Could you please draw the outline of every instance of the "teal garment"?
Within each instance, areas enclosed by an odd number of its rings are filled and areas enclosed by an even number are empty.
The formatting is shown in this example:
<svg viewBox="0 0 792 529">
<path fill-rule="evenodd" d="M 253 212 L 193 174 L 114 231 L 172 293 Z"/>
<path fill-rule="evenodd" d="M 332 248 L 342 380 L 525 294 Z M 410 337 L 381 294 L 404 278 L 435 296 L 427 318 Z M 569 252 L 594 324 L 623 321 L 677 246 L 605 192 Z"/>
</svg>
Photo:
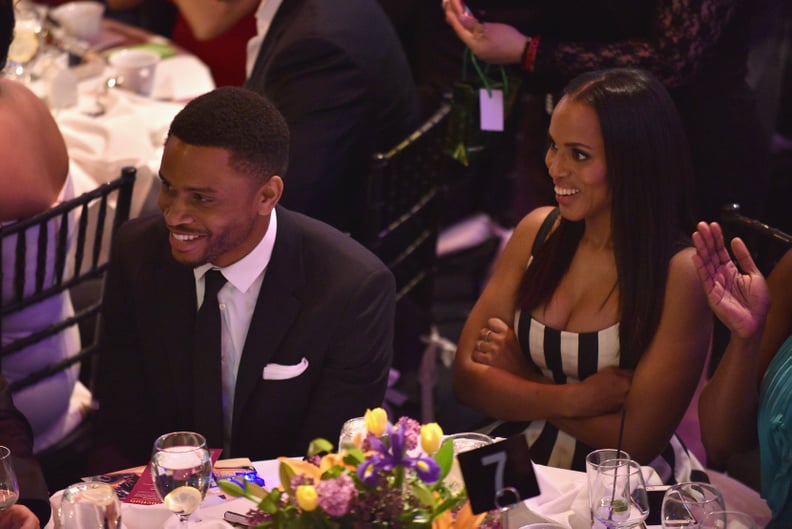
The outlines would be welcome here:
<svg viewBox="0 0 792 529">
<path fill-rule="evenodd" d="M 778 351 L 768 367 L 761 383 L 758 419 L 758 428 L 761 464 L 761 492 L 772 512 L 773 518 L 767 529 L 792 529 L 792 336 L 790 336 Z"/>
</svg>

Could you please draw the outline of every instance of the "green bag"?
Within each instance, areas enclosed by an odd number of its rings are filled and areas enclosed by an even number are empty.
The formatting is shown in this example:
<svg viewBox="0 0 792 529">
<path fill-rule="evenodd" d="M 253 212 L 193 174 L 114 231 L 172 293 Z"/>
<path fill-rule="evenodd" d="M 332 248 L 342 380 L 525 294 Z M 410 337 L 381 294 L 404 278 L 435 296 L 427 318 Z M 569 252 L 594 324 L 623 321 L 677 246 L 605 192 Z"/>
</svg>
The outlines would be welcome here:
<svg viewBox="0 0 792 529">
<path fill-rule="evenodd" d="M 470 49 L 466 48 L 463 54 L 462 78 L 453 85 L 451 100 L 451 111 L 449 116 L 446 146 L 446 153 L 459 162 L 467 166 L 486 150 L 488 146 L 500 131 L 481 130 L 479 90 L 486 89 L 489 93 L 496 89 L 503 90 L 504 122 L 514 107 L 521 82 L 520 78 L 508 75 L 502 64 L 499 68 L 499 79 L 494 79 L 490 74 L 492 65 L 485 63 L 483 69 Z M 477 75 L 473 78 L 468 80 L 468 63 L 472 63 Z"/>
</svg>

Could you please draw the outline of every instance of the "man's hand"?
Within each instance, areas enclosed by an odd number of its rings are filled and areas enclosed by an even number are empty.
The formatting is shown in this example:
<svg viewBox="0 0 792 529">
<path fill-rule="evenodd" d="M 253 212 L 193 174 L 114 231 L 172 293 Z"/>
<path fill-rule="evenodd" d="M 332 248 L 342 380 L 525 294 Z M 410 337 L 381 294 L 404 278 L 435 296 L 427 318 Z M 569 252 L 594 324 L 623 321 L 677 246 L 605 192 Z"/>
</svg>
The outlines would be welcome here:
<svg viewBox="0 0 792 529">
<path fill-rule="evenodd" d="M 26 507 L 16 503 L 7 510 L 0 514 L 0 529 L 40 529 L 40 525 L 38 517 Z"/>
</svg>

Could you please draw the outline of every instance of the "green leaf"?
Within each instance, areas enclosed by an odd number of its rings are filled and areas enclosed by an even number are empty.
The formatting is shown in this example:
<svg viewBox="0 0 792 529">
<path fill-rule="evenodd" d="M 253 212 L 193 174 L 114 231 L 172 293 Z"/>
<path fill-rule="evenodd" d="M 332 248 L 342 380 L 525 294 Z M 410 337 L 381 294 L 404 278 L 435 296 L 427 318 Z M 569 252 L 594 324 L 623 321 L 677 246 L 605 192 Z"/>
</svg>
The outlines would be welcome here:
<svg viewBox="0 0 792 529">
<path fill-rule="evenodd" d="M 347 465 L 357 466 L 365 460 L 365 455 L 363 451 L 358 447 L 354 447 L 347 450 L 345 455 L 343 459 L 344 463 L 349 464 Z"/>
<path fill-rule="evenodd" d="M 231 496 L 236 497 L 240 497 L 245 495 L 245 489 L 236 482 L 229 480 L 218 480 L 218 485 L 223 492 Z"/>
<path fill-rule="evenodd" d="M 333 451 L 334 445 L 329 441 L 323 438 L 315 438 L 309 445 L 307 452 L 308 457 L 314 456 L 318 454 L 329 453 Z"/>
<path fill-rule="evenodd" d="M 422 504 L 427 506 L 434 510 L 436 504 L 435 499 L 430 489 L 422 481 L 416 481 L 411 484 L 412 493 Z"/>
<path fill-rule="evenodd" d="M 279 505 L 280 493 L 276 490 L 272 490 L 269 494 L 262 498 L 258 505 L 259 509 L 267 513 L 274 514 L 279 511 Z"/>
<path fill-rule="evenodd" d="M 444 441 L 433 457 L 438 464 L 441 470 L 438 482 L 440 484 L 450 471 L 454 460 L 453 445 L 453 440 L 449 438 Z"/>
<path fill-rule="evenodd" d="M 246 496 L 250 499 L 256 498 L 260 500 L 269 494 L 268 490 L 252 482 L 246 482 Z M 280 493 L 276 491 L 278 494 Z"/>
<path fill-rule="evenodd" d="M 295 472 L 291 466 L 286 463 L 281 462 L 279 466 L 279 476 L 281 485 L 290 497 L 294 495 L 293 491 L 291 487 L 291 479 L 295 474 Z"/>
</svg>

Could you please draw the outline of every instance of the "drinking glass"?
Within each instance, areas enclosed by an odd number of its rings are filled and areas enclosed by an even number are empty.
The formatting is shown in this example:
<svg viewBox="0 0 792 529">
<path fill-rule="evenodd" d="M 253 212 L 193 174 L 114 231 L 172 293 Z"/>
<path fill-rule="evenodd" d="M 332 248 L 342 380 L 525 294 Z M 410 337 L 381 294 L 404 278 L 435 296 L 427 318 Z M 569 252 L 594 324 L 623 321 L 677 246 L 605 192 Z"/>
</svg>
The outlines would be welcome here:
<svg viewBox="0 0 792 529">
<path fill-rule="evenodd" d="M 700 529 L 757 529 L 758 526 L 754 518 L 746 513 L 737 511 L 713 511 L 704 516 L 701 523 Z"/>
<path fill-rule="evenodd" d="M 0 446 L 0 512 L 4 511 L 16 503 L 19 493 L 16 476 L 11 457 L 11 450 L 4 446 Z"/>
<path fill-rule="evenodd" d="M 643 523 L 649 512 L 649 508 L 645 482 L 640 465 L 634 460 L 622 458 L 604 460 L 598 467 L 589 491 L 590 507 L 593 520 L 593 527 L 612 529 L 619 529 L 635 527 Z"/>
<path fill-rule="evenodd" d="M 719 490 L 710 484 L 698 482 L 684 482 L 671 486 L 664 495 L 661 511 L 661 522 L 663 528 L 677 528 L 682 527 L 699 528 L 702 521 L 710 513 L 717 511 L 725 511 L 724 501 Z"/>
<path fill-rule="evenodd" d="M 366 435 L 367 431 L 364 417 L 357 417 L 346 420 L 343 425 L 339 436 L 338 449 L 347 448 L 352 448 L 358 445 Z"/>
<path fill-rule="evenodd" d="M 189 517 L 197 510 L 205 495 L 210 481 L 212 467 L 210 454 L 204 436 L 193 432 L 173 432 L 162 435 L 155 441 L 151 463 L 151 470 L 154 486 L 158 495 L 168 509 L 178 517 L 179 525 L 182 529 L 189 527 Z"/>
<path fill-rule="evenodd" d="M 35 60 L 43 44 L 42 25 L 42 14 L 34 4 L 27 0 L 21 0 L 15 3 L 15 19 L 14 36 L 8 54 L 6 67 L 4 71 L 6 76 L 24 83 L 32 82 L 32 71 Z"/>
<path fill-rule="evenodd" d="M 57 513 L 56 524 L 57 529 L 120 529 L 121 515 L 121 509 L 120 502 L 113 488 L 109 484 L 100 482 L 82 482 L 71 485 L 64 490 Z"/>
<path fill-rule="evenodd" d="M 458 461 L 456 457 L 458 454 L 479 448 L 493 443 L 493 439 L 488 435 L 477 432 L 462 432 L 460 433 L 452 434 L 444 437 L 444 442 L 447 438 L 452 440 L 454 457 L 451 468 L 448 474 L 444 480 L 444 483 L 451 488 L 461 490 L 464 486 L 464 481 Z"/>
</svg>

